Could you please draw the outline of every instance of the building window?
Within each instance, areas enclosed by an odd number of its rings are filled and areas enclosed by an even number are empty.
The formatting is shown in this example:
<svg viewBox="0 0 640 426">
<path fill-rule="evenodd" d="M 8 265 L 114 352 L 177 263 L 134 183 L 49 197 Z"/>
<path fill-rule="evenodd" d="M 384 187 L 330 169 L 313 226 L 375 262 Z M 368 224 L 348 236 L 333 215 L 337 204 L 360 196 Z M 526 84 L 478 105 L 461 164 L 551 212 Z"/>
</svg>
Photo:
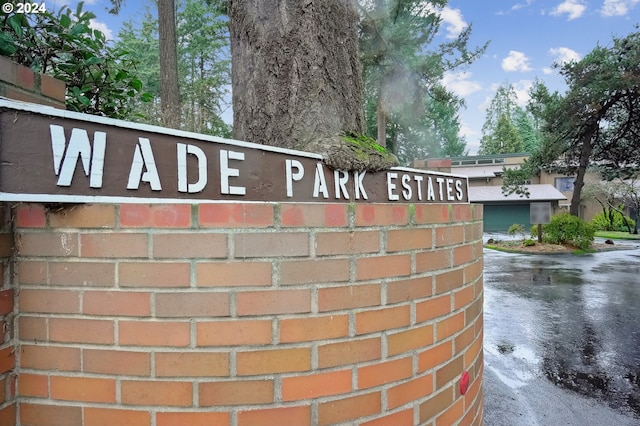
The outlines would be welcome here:
<svg viewBox="0 0 640 426">
<path fill-rule="evenodd" d="M 558 177 L 560 178 L 555 178 L 555 187 L 558 191 L 563 192 L 571 192 L 574 190 L 574 186 L 575 178 L 573 177 Z"/>
</svg>

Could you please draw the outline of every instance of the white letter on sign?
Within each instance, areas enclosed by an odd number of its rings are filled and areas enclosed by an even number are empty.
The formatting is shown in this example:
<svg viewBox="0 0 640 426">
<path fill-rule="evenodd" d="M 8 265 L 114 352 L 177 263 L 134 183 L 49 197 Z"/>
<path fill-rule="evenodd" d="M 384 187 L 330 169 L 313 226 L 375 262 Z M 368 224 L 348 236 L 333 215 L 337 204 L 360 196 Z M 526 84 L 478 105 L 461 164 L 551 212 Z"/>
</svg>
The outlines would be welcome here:
<svg viewBox="0 0 640 426">
<path fill-rule="evenodd" d="M 289 198 L 293 197 L 293 181 L 299 181 L 303 178 L 304 174 L 304 169 L 303 164 L 296 160 L 291 160 L 287 159 L 286 162 L 286 193 Z M 294 166 L 297 170 L 296 173 L 293 173 Z"/>
<path fill-rule="evenodd" d="M 239 169 L 231 168 L 229 166 L 229 160 L 235 160 L 244 161 L 245 157 L 244 153 L 240 152 L 221 150 L 220 153 L 220 162 L 221 184 L 221 194 L 240 195 L 246 195 L 246 187 L 232 186 L 229 183 L 229 178 L 239 176 Z"/>
<path fill-rule="evenodd" d="M 399 195 L 393 193 L 393 192 L 396 188 L 396 184 L 392 182 L 393 179 L 397 179 L 397 173 L 393 173 L 389 172 L 387 174 L 387 180 L 388 200 L 391 201 L 395 201 L 399 200 Z"/>
<path fill-rule="evenodd" d="M 141 181 L 148 182 L 152 190 L 157 191 L 163 190 L 162 189 L 149 139 L 144 138 L 140 138 L 136 148 L 130 171 L 127 189 L 138 189 Z"/>
<path fill-rule="evenodd" d="M 196 146 L 179 143 L 177 145 L 178 188 L 179 192 L 195 193 L 200 192 L 205 188 L 208 179 L 207 170 L 207 159 L 204 151 Z M 198 163 L 198 169 L 199 177 L 197 182 L 192 184 L 188 183 L 187 172 L 187 154 L 191 154 L 196 156 Z"/>
<path fill-rule="evenodd" d="M 325 177 L 323 168 L 322 163 L 318 162 L 316 165 L 315 177 L 314 182 L 313 197 L 318 198 L 321 192 L 325 199 L 329 198 L 328 189 Z"/>
<path fill-rule="evenodd" d="M 50 131 L 55 173 L 58 177 L 57 186 L 70 186 L 79 159 L 81 159 L 84 172 L 86 176 L 90 176 L 90 188 L 102 188 L 102 183 L 105 151 L 106 145 L 106 133 L 102 132 L 94 132 L 93 149 L 90 143 L 87 131 L 83 129 L 74 128 L 72 131 L 68 146 L 67 146 L 63 127 L 56 125 L 50 125 Z"/>
</svg>

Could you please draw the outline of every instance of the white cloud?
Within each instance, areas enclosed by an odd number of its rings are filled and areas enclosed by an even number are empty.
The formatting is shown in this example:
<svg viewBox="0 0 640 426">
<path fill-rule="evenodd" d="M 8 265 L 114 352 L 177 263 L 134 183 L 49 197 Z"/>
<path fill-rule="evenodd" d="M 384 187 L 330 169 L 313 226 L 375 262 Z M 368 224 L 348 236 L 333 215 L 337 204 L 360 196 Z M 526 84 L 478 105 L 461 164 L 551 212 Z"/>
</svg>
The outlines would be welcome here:
<svg viewBox="0 0 640 426">
<path fill-rule="evenodd" d="M 440 12 L 440 16 L 447 32 L 447 38 L 456 38 L 468 25 L 464 19 L 460 10 L 458 9 L 453 9 L 448 7 L 444 7 Z"/>
<path fill-rule="evenodd" d="M 471 74 L 467 72 L 461 72 L 455 73 L 449 72 L 444 74 L 442 81 L 442 84 L 449 90 L 459 97 L 465 97 L 481 90 L 482 86 L 479 82 L 470 80 Z"/>
<path fill-rule="evenodd" d="M 514 90 L 517 97 L 517 104 L 522 107 L 525 107 L 529 100 L 530 96 L 529 91 L 533 85 L 533 82 L 530 80 L 522 80 L 513 84 Z"/>
<path fill-rule="evenodd" d="M 535 0 L 525 0 L 525 2 L 523 3 L 518 3 L 513 6 L 512 6 L 511 10 L 517 10 L 528 7 L 533 4 Z"/>
<path fill-rule="evenodd" d="M 573 50 L 569 48 L 563 47 L 556 48 L 550 48 L 549 53 L 554 59 L 555 63 L 563 64 L 574 61 L 578 61 L 581 59 L 581 55 Z"/>
<path fill-rule="evenodd" d="M 554 73 L 554 71 L 553 69 L 548 67 L 545 67 L 541 69 L 545 75 L 550 75 Z"/>
<path fill-rule="evenodd" d="M 602 8 L 600 12 L 602 16 L 610 17 L 613 16 L 623 16 L 627 14 L 636 4 L 640 3 L 640 0 L 605 0 Z"/>
<path fill-rule="evenodd" d="M 519 71 L 524 72 L 529 71 L 532 69 L 529 64 L 529 59 L 524 53 L 516 51 L 510 51 L 508 56 L 502 60 L 502 69 L 507 72 L 512 72 Z"/>
<path fill-rule="evenodd" d="M 107 25 L 99 21 L 94 20 L 90 20 L 90 27 L 94 29 L 100 30 L 105 36 L 107 40 L 113 40 L 113 34 L 111 30 L 109 29 Z"/>
<path fill-rule="evenodd" d="M 551 15 L 557 16 L 565 14 L 569 15 L 568 16 L 568 20 L 576 19 L 582 16 L 586 10 L 586 6 L 582 0 L 566 0 L 555 8 L 551 11 Z"/>
</svg>

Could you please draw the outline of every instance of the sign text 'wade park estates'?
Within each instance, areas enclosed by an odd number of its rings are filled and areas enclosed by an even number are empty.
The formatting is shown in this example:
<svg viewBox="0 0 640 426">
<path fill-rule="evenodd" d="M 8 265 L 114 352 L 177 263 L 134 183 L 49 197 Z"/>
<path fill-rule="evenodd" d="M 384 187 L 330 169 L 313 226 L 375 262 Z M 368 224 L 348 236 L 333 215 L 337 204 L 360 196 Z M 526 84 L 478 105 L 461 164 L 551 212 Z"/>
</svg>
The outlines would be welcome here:
<svg viewBox="0 0 640 426">
<path fill-rule="evenodd" d="M 468 183 L 466 177 L 397 167 L 380 173 L 335 171 L 323 164 L 319 155 L 243 142 L 234 141 L 179 131 L 69 112 L 30 104 L 0 100 L 0 201 L 51 202 L 75 203 L 92 202 L 128 202 L 147 203 L 170 202 L 190 203 L 224 201 L 311 202 L 343 202 L 468 203 Z"/>
</svg>

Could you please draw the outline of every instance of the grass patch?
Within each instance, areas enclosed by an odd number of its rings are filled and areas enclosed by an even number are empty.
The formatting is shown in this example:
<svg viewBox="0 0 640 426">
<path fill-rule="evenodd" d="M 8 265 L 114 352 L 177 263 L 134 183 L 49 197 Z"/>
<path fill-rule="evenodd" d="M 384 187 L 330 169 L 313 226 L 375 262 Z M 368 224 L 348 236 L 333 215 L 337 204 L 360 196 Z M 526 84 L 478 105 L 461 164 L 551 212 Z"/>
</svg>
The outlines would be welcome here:
<svg viewBox="0 0 640 426">
<path fill-rule="evenodd" d="M 594 249 L 579 249 L 572 251 L 572 254 L 576 255 L 580 255 L 591 254 L 598 252 Z"/>
<path fill-rule="evenodd" d="M 625 231 L 596 231 L 595 234 L 596 237 L 611 239 L 632 240 L 640 240 L 640 234 L 630 234 Z"/>
</svg>

